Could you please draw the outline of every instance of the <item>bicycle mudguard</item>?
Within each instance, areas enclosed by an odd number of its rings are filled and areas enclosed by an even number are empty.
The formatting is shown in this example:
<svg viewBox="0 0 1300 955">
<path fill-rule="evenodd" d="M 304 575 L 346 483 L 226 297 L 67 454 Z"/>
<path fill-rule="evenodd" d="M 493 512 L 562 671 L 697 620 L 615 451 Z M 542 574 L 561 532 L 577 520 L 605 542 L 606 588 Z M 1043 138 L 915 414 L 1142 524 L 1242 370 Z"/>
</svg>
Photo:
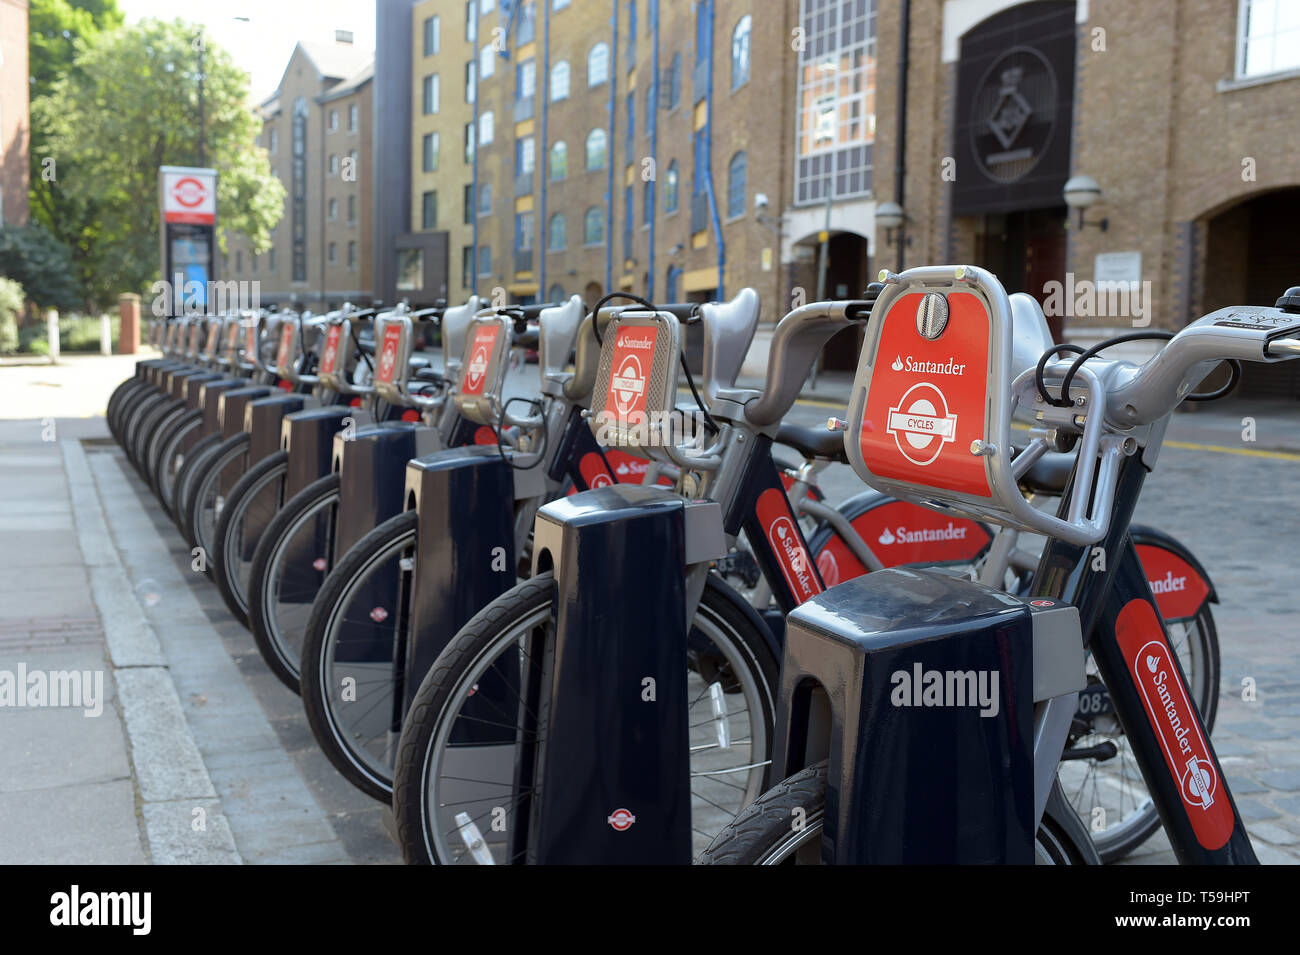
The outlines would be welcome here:
<svg viewBox="0 0 1300 955">
<path fill-rule="evenodd" d="M 993 540 L 991 529 L 981 523 L 965 517 L 942 513 L 868 489 L 836 507 L 845 517 L 864 543 L 885 567 L 910 565 L 929 566 L 972 563 L 984 555 Z M 821 522 L 810 537 L 809 551 L 828 588 L 868 571 L 846 542 L 828 522 Z"/>
<path fill-rule="evenodd" d="M 1166 623 L 1183 621 L 1195 617 L 1206 602 L 1218 603 L 1219 599 L 1211 579 L 1197 558 L 1182 544 L 1170 535 L 1149 526 L 1133 524 L 1129 529 L 1141 564 L 1146 574 L 1162 618 Z"/>
</svg>

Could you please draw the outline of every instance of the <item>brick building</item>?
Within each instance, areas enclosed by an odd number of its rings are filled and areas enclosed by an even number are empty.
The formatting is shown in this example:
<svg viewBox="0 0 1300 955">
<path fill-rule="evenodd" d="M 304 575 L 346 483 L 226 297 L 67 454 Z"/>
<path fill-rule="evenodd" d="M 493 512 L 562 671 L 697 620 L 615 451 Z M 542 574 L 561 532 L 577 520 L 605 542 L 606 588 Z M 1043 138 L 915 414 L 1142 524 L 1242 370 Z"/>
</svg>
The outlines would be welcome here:
<svg viewBox="0 0 1300 955">
<path fill-rule="evenodd" d="M 612 288 L 663 299 L 707 299 L 755 286 L 768 324 L 799 300 L 857 294 L 879 267 L 965 261 L 991 268 L 1011 290 L 1027 290 L 1042 300 L 1060 337 L 1087 342 L 1138 327 L 1176 328 L 1223 303 L 1269 301 L 1300 278 L 1294 223 L 1300 208 L 1300 159 L 1292 132 L 1300 119 L 1300 4 L 1242 0 L 762 0 L 425 0 L 404 6 L 411 106 L 409 232 L 403 237 L 407 294 L 460 299 L 473 290 L 524 301 L 578 292 L 590 301 Z M 1285 367 L 1249 370 L 1246 391 L 1298 394 L 1297 373 Z M 857 345 L 850 332 L 826 348 L 827 367 L 852 368 Z M 1085 294 L 1093 281 L 1107 281 L 1128 295 Z M 752 369 L 763 362 L 770 324 L 751 351 Z"/>
<path fill-rule="evenodd" d="M 284 215 L 272 233 L 272 248 L 256 256 L 244 237 L 230 233 L 221 273 L 224 280 L 259 281 L 263 304 L 294 302 L 317 309 L 347 301 L 369 301 L 375 295 L 372 277 L 372 221 L 370 195 L 373 125 L 371 99 L 374 63 L 371 53 L 354 48 L 350 34 L 340 33 L 334 43 L 299 42 L 276 91 L 256 108 L 264 124 L 257 144 L 268 151 L 273 172 L 286 189 Z"/>
<path fill-rule="evenodd" d="M 29 209 L 29 149 L 30 145 L 28 39 L 28 0 L 0 0 L 0 225 L 22 225 L 27 223 Z"/>
<path fill-rule="evenodd" d="M 998 0 L 910 3 L 902 262 L 961 261 L 988 266 L 1013 290 L 1024 289 L 1048 303 L 1053 281 L 1067 289 L 1098 280 L 1149 282 L 1150 295 L 1140 311 L 1109 306 L 1100 295 L 1055 311 L 1065 338 L 1086 342 L 1139 327 L 1177 328 L 1226 303 L 1270 304 L 1288 286 L 1300 283 L 1300 240 L 1293 225 L 1300 213 L 1300 162 L 1294 131 L 1300 123 L 1300 4 L 1255 0 L 1040 0 L 1024 4 Z M 882 0 L 879 20 L 881 113 L 877 148 L 881 157 L 895 154 L 901 2 Z M 1300 395 L 1300 372 L 1285 366 L 1247 369 L 1243 392 Z M 1101 194 L 1083 213 L 1066 205 L 1064 184 L 1075 176 L 1091 177 Z M 898 233 L 878 229 L 872 248 L 890 268 L 899 263 Z M 894 162 L 878 162 L 874 188 L 880 200 L 897 198 Z"/>
</svg>

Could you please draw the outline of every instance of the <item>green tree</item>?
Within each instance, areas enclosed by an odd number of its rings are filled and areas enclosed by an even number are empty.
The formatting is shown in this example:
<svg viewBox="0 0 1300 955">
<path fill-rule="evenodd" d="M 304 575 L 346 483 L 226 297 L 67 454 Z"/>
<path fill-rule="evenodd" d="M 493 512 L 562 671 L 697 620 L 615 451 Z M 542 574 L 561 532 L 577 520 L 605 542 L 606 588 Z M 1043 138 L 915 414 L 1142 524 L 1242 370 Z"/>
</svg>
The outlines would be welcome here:
<svg viewBox="0 0 1300 955">
<path fill-rule="evenodd" d="M 59 234 L 71 240 L 86 293 L 94 303 L 112 302 L 121 291 L 145 292 L 158 275 L 158 167 L 163 165 L 198 166 L 198 28 L 181 21 L 147 21 L 80 42 L 73 69 L 32 103 L 32 125 L 44 127 L 58 168 L 57 183 L 67 218 L 59 224 Z M 270 231 L 283 213 L 284 187 L 272 173 L 266 152 L 255 144 L 261 125 L 247 104 L 248 78 L 224 50 L 209 43 L 204 51 L 207 164 L 218 169 L 218 214 L 221 227 L 244 234 L 258 253 L 270 246 Z"/>
<path fill-rule="evenodd" d="M 125 20 L 116 0 L 31 0 L 29 12 L 29 63 L 32 97 L 43 95 L 73 69 L 79 42 L 94 40 L 104 31 L 118 29 Z M 72 220 L 64 206 L 66 200 L 57 185 L 57 160 L 52 166 L 45 160 L 53 158 L 46 129 L 35 125 L 31 131 L 29 147 L 31 170 L 30 202 L 33 217 L 65 243 L 73 244 L 78 237 L 63 231 L 63 224 Z"/>
<path fill-rule="evenodd" d="M 24 227 L 0 227 L 0 277 L 16 280 L 27 292 L 33 303 L 40 307 L 53 307 L 63 310 L 72 310 L 81 307 L 83 300 L 70 250 L 39 223 L 33 222 Z"/>
</svg>

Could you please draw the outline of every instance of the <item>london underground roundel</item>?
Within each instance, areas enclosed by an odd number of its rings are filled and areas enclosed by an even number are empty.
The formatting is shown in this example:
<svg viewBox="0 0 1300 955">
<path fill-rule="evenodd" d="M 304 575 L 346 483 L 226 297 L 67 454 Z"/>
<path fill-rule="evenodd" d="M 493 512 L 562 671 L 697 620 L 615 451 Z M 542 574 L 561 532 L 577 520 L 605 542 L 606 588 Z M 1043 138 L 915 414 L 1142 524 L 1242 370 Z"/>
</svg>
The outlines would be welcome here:
<svg viewBox="0 0 1300 955">
<path fill-rule="evenodd" d="M 460 393 L 467 395 L 477 395 L 482 394 L 493 349 L 500 329 L 500 325 L 492 324 L 480 326 L 474 333 L 469 350 L 469 359 L 466 365 Z"/>
<path fill-rule="evenodd" d="M 986 437 L 990 320 L 984 304 L 974 293 L 958 291 L 947 293 L 947 322 L 940 324 L 919 313 L 928 296 L 919 292 L 900 296 L 884 314 L 859 436 L 862 458 L 873 474 L 917 485 L 984 497 L 991 496 L 985 458 L 969 453 L 972 442 Z"/>
<path fill-rule="evenodd" d="M 635 414 L 646 410 L 647 388 L 649 374 L 653 361 L 658 329 L 651 326 L 629 326 L 619 327 L 613 352 L 606 406 L 606 410 L 613 409 L 618 419 L 627 420 Z"/>
</svg>

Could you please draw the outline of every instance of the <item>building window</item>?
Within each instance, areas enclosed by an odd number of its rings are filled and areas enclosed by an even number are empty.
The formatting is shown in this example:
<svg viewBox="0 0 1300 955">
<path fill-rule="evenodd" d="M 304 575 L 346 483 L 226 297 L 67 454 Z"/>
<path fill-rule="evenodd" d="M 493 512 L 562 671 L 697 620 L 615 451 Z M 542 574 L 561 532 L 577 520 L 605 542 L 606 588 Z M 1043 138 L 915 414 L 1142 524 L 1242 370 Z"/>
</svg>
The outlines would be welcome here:
<svg viewBox="0 0 1300 955">
<path fill-rule="evenodd" d="M 550 96 L 551 102 L 557 102 L 568 98 L 570 87 L 570 68 L 567 61 L 560 61 L 552 67 L 550 79 Z"/>
<path fill-rule="evenodd" d="M 337 199 L 331 198 L 328 202 L 328 219 L 332 221 L 337 220 L 338 214 L 338 204 Z"/>
<path fill-rule="evenodd" d="M 534 137 L 530 135 L 516 140 L 516 174 L 520 176 L 526 175 L 531 176 L 535 167 L 535 142 Z"/>
<path fill-rule="evenodd" d="M 349 225 L 355 225 L 357 220 L 356 207 L 356 196 L 348 196 L 348 218 L 347 220 Z"/>
<path fill-rule="evenodd" d="M 533 247 L 533 212 L 525 211 L 516 214 L 515 233 L 515 250 L 524 252 L 531 251 Z"/>
<path fill-rule="evenodd" d="M 359 115 L 358 106 L 354 104 L 349 106 L 349 116 L 348 127 L 350 133 L 357 133 L 359 124 Z"/>
<path fill-rule="evenodd" d="M 422 142 L 422 168 L 424 172 L 437 172 L 439 165 L 439 133 L 435 131 L 424 135 Z"/>
<path fill-rule="evenodd" d="M 479 276 L 489 276 L 492 274 L 491 261 L 491 247 L 486 245 L 479 246 L 478 265 L 478 272 Z"/>
<path fill-rule="evenodd" d="M 584 213 L 584 244 L 590 246 L 603 244 L 604 238 L 603 229 L 604 225 L 602 213 L 600 207 L 591 207 Z"/>
<path fill-rule="evenodd" d="M 479 116 L 478 143 L 483 146 L 490 145 L 494 139 L 494 113 L 491 111 L 486 111 Z"/>
<path fill-rule="evenodd" d="M 561 251 L 565 249 L 567 238 L 567 222 L 564 213 L 557 213 L 551 217 L 548 228 L 548 251 Z"/>
<path fill-rule="evenodd" d="M 359 152 L 355 149 L 350 152 L 351 168 L 353 175 L 352 179 L 355 180 L 356 175 L 359 171 Z"/>
<path fill-rule="evenodd" d="M 338 175 L 339 169 L 339 165 L 338 156 L 335 154 L 330 154 L 328 164 L 329 173 L 332 177 Z"/>
<path fill-rule="evenodd" d="M 470 224 L 473 222 L 475 206 L 474 188 L 472 183 L 464 186 L 463 201 L 463 224 Z"/>
<path fill-rule="evenodd" d="M 328 128 L 329 132 L 335 132 L 338 128 L 338 114 L 337 110 L 330 110 L 329 115 Z"/>
<path fill-rule="evenodd" d="M 747 155 L 743 150 L 733 156 L 729 164 L 728 171 L 727 218 L 734 218 L 744 215 L 746 208 Z"/>
<path fill-rule="evenodd" d="M 676 213 L 678 206 L 678 187 L 679 175 L 677 161 L 673 160 L 669 165 L 665 177 L 665 189 L 664 202 L 665 214 Z"/>
<path fill-rule="evenodd" d="M 355 270 L 357 265 L 357 245 L 356 241 L 349 241 L 348 245 L 347 260 L 348 269 Z"/>
<path fill-rule="evenodd" d="M 626 51 L 626 58 L 629 66 L 634 65 L 636 58 L 637 9 L 636 0 L 628 0 L 628 35 Z"/>
<path fill-rule="evenodd" d="M 423 83 L 423 114 L 428 115 L 438 114 L 439 109 L 440 87 L 438 74 L 432 74 L 425 77 Z"/>
<path fill-rule="evenodd" d="M 593 171 L 604 169 L 606 164 L 607 138 L 605 130 L 601 128 L 591 130 L 586 140 L 586 171 Z"/>
<path fill-rule="evenodd" d="M 278 152 L 278 130 L 274 128 L 270 130 L 269 137 L 269 142 L 270 146 L 269 151 L 271 155 L 276 155 Z"/>
<path fill-rule="evenodd" d="M 491 214 L 492 210 L 492 184 L 489 182 L 479 183 L 478 194 L 478 207 L 477 211 L 479 216 L 486 216 Z"/>
<path fill-rule="evenodd" d="M 466 7 L 465 30 L 465 41 L 472 44 L 476 42 L 477 34 L 477 0 L 467 0 Z"/>
<path fill-rule="evenodd" d="M 422 196 L 422 228 L 428 230 L 437 228 L 437 204 L 436 191 L 425 191 Z"/>
<path fill-rule="evenodd" d="M 1300 6 L 1291 0 L 1240 0 L 1238 23 L 1237 54 L 1237 78 L 1261 76 L 1300 68 Z"/>
<path fill-rule="evenodd" d="M 535 94 L 536 82 L 536 61 L 531 58 L 518 64 L 516 68 L 516 99 L 520 101 L 527 101 L 532 100 Z"/>
<path fill-rule="evenodd" d="M 471 61 L 466 64 L 465 77 L 465 102 L 471 104 L 474 102 L 476 95 L 476 75 L 477 65 L 475 61 Z"/>
<path fill-rule="evenodd" d="M 464 146 L 464 158 L 466 163 L 470 163 L 473 161 L 475 148 L 474 133 L 474 125 L 472 122 L 465 125 Z"/>
<path fill-rule="evenodd" d="M 680 103 L 682 66 L 680 53 L 674 53 L 669 70 L 669 75 L 667 84 L 667 109 L 672 110 L 677 108 Z"/>
<path fill-rule="evenodd" d="M 474 250 L 473 246 L 462 246 L 462 286 L 466 288 L 473 288 L 474 284 Z"/>
<path fill-rule="evenodd" d="M 440 53 L 440 17 L 435 15 L 425 19 L 423 23 L 423 55 L 427 57 Z"/>
<path fill-rule="evenodd" d="M 565 301 L 565 293 L 563 287 L 557 283 L 552 285 L 548 293 L 547 301 L 551 303 L 561 303 Z"/>
<path fill-rule="evenodd" d="M 332 265 L 336 263 L 337 259 L 336 252 L 336 242 L 329 242 L 327 246 L 327 257 L 328 263 Z"/>
<path fill-rule="evenodd" d="M 491 13 L 495 8 L 495 0 L 481 0 L 480 9 L 481 15 L 485 16 Z"/>
<path fill-rule="evenodd" d="M 569 6 L 570 0 L 553 0 L 552 10 L 559 10 Z"/>
<path fill-rule="evenodd" d="M 646 180 L 643 186 L 643 224 L 648 226 L 652 223 L 654 216 L 654 184 L 653 180 Z"/>
<path fill-rule="evenodd" d="M 550 149 L 550 170 L 549 174 L 552 181 L 560 181 L 565 179 L 567 175 L 567 144 L 563 141 L 557 141 Z"/>
<path fill-rule="evenodd" d="M 626 133 L 626 143 L 628 155 L 631 155 L 633 140 L 634 142 L 636 124 L 635 121 L 635 92 L 629 92 L 626 97 L 625 106 L 627 120 Z"/>
<path fill-rule="evenodd" d="M 646 90 L 645 105 L 645 131 L 646 135 L 650 134 L 655 106 L 656 98 L 658 94 L 657 83 L 651 83 Z"/>
<path fill-rule="evenodd" d="M 495 66 L 496 52 L 492 44 L 487 44 L 481 48 L 479 58 L 479 74 L 481 78 L 486 79 L 494 75 Z"/>
<path fill-rule="evenodd" d="M 752 21 L 750 15 L 745 15 L 738 23 L 732 35 L 731 54 L 731 89 L 735 90 L 747 83 L 750 76 L 750 49 Z"/>
<path fill-rule="evenodd" d="M 609 47 L 605 42 L 596 43 L 590 50 L 587 59 L 587 79 L 589 87 L 596 87 L 608 81 L 609 77 Z"/>
<path fill-rule="evenodd" d="M 533 0 L 526 0 L 519 6 L 518 17 L 518 25 L 516 31 L 516 46 L 520 46 L 534 41 L 536 34 L 536 8 Z"/>
<path fill-rule="evenodd" d="M 872 187 L 872 156 L 874 140 L 877 73 L 875 4 L 848 3 L 843 0 L 802 0 L 800 26 L 804 33 L 804 43 L 797 55 L 797 115 L 793 205 L 808 205 L 868 194 Z"/>
</svg>

